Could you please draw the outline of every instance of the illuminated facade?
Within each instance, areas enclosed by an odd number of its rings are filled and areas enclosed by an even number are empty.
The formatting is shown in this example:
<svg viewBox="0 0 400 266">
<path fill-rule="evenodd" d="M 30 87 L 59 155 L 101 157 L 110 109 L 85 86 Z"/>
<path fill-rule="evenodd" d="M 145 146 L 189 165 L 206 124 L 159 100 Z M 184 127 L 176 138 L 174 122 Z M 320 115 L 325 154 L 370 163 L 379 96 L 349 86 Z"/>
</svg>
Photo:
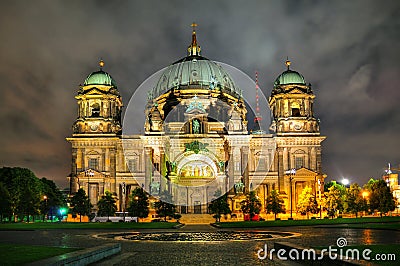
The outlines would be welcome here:
<svg viewBox="0 0 400 266">
<path fill-rule="evenodd" d="M 76 96 L 78 107 L 78 117 L 73 126 L 73 136 L 66 138 L 72 144 L 72 170 L 69 180 L 72 194 L 82 187 L 87 192 L 96 212 L 96 202 L 105 191 L 112 191 L 118 198 L 118 209 L 124 210 L 128 195 L 136 187 L 142 187 L 155 196 L 165 190 L 171 193 L 181 213 L 207 213 L 207 205 L 218 189 L 227 194 L 233 212 L 238 212 L 245 193 L 255 189 L 264 209 L 266 198 L 273 189 L 279 190 L 285 199 L 286 209 L 290 208 L 290 185 L 292 189 L 293 211 L 296 205 L 297 197 L 305 186 L 311 186 L 316 194 L 322 186 L 324 178 L 321 167 L 321 143 L 326 137 L 320 136 L 318 119 L 314 117 L 313 107 L 314 95 L 310 86 L 306 84 L 302 75 L 289 69 L 290 61 L 286 62 L 288 69 L 276 79 L 269 101 L 272 117 L 269 134 L 261 130 L 248 130 L 248 111 L 241 91 L 255 88 L 239 88 L 222 66 L 201 56 L 194 29 L 191 43 L 188 48 L 188 55 L 165 69 L 156 85 L 148 90 L 147 104 L 144 112 L 145 118 L 144 133 L 140 135 L 122 135 L 121 111 L 123 104 L 115 82 L 109 74 L 102 70 L 103 62 L 100 70 L 89 75 Z M 290 174 L 286 172 L 291 169 L 297 169 Z"/>
</svg>

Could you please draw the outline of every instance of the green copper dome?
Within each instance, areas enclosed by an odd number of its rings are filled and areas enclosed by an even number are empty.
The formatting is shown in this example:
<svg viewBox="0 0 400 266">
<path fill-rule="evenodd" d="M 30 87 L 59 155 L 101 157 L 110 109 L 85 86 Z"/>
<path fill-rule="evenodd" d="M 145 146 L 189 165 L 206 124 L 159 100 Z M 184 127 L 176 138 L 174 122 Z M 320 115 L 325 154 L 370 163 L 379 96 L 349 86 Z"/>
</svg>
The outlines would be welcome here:
<svg viewBox="0 0 400 266">
<path fill-rule="evenodd" d="M 180 60 L 165 68 L 155 87 L 149 91 L 148 96 L 149 99 L 154 99 L 174 88 L 178 88 L 181 90 L 194 90 L 198 89 L 202 90 L 207 89 L 212 90 L 217 89 L 226 92 L 235 97 L 241 97 L 242 93 L 241 89 L 237 87 L 228 72 L 219 64 L 200 55 L 201 48 L 198 44 L 195 30 L 193 28 L 192 37 L 192 41 L 188 48 L 188 56 L 183 58 Z M 196 27 L 195 23 L 191 26 Z"/>
<path fill-rule="evenodd" d="M 276 86 L 280 85 L 295 84 L 301 84 L 305 85 L 306 83 L 304 77 L 299 73 L 295 71 L 288 69 L 290 70 L 287 70 L 280 75 L 278 77 L 275 81 L 274 85 Z"/>
<path fill-rule="evenodd" d="M 173 88 L 188 89 L 209 89 L 211 90 L 217 87 L 229 93 L 238 97 L 242 94 L 241 90 L 237 87 L 228 72 L 219 64 L 201 56 L 191 55 L 180 60 L 169 66 L 165 69 L 156 85 L 149 93 L 149 98 L 155 98 Z"/>
<path fill-rule="evenodd" d="M 101 70 L 97 71 L 92 73 L 85 79 L 84 86 L 91 85 L 103 85 L 116 87 L 116 85 L 115 81 L 108 73 Z"/>
</svg>

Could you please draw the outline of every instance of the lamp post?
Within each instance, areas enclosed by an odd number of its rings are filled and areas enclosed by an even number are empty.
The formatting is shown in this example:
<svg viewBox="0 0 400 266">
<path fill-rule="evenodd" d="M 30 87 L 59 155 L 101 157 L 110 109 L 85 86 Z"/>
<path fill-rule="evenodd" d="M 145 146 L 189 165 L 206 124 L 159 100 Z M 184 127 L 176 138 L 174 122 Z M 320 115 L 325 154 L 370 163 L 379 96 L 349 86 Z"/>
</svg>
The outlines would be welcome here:
<svg viewBox="0 0 400 266">
<path fill-rule="evenodd" d="M 124 181 L 122 184 L 122 204 L 121 208 L 122 206 L 123 218 L 124 223 L 125 221 L 125 208 L 126 210 L 125 205 L 126 201 L 125 198 L 125 194 L 126 184 Z"/>
<path fill-rule="evenodd" d="M 292 220 L 293 219 L 292 214 L 292 202 L 293 204 L 292 199 L 292 180 L 295 178 L 292 176 L 296 174 L 296 169 L 294 168 L 291 169 L 286 171 L 285 173 L 288 175 L 289 175 L 290 189 L 290 220 Z"/>
<path fill-rule="evenodd" d="M 368 199 L 369 193 L 369 192 L 364 190 L 362 193 L 363 200 L 363 204 L 366 204 L 362 207 L 364 207 L 364 217 L 366 214 L 366 210 L 368 205 L 367 205 L 368 203 L 366 199 L 367 197 Z"/>
<path fill-rule="evenodd" d="M 44 206 L 45 213 L 43 219 L 45 219 L 46 222 L 47 220 L 47 216 L 46 218 L 48 210 L 47 209 L 47 199 L 48 199 L 46 195 L 44 195 L 43 198 L 45 202 L 45 208 Z"/>
<path fill-rule="evenodd" d="M 320 207 L 319 205 L 320 213 L 320 220 L 322 217 L 322 209 L 321 194 L 321 181 L 322 180 L 318 179 L 318 187 L 319 199 L 319 203 Z"/>
</svg>

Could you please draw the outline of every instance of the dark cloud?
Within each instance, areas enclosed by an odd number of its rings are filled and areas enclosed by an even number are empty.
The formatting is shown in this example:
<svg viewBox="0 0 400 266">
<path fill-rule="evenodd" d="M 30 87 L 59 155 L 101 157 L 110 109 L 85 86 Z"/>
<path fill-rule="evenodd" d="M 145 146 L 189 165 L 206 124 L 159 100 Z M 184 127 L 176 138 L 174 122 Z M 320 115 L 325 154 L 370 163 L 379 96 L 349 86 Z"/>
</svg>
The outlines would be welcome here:
<svg viewBox="0 0 400 266">
<path fill-rule="evenodd" d="M 106 60 L 106 69 L 116 79 L 125 102 L 129 100 L 130 94 L 151 74 L 184 56 L 190 39 L 190 23 L 195 21 L 199 24 L 198 37 L 205 57 L 233 65 L 253 77 L 255 69 L 259 71 L 262 90 L 269 95 L 274 80 L 285 68 L 283 63 L 287 55 L 292 60 L 294 69 L 302 73 L 313 86 L 316 97 L 316 111 L 322 121 L 320 130 L 329 137 L 324 144 L 324 169 L 333 180 L 345 176 L 363 183 L 372 176 L 378 178 L 386 162 L 399 163 L 399 137 L 400 114 L 398 110 L 399 88 L 399 65 L 400 55 L 398 51 L 400 4 L 395 1 L 177 1 L 12 1 L 4 2 L 0 11 L 0 33 L 2 37 L 0 44 L 0 82 L 1 165 L 18 165 L 31 168 L 38 175 L 55 179 L 57 183 L 65 185 L 65 176 L 69 174 L 70 150 L 64 138 L 71 134 L 71 127 L 76 115 L 76 103 L 74 99 L 78 87 L 89 73 L 96 70 L 98 58 Z"/>
</svg>

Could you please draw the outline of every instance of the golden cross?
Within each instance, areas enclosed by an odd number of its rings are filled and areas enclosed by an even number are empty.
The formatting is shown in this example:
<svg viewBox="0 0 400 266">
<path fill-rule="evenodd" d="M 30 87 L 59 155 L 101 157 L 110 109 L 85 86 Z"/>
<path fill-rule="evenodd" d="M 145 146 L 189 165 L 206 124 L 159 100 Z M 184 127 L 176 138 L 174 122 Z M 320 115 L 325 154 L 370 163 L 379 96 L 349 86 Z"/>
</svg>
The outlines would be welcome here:
<svg viewBox="0 0 400 266">
<path fill-rule="evenodd" d="M 193 31 L 195 31 L 195 27 L 199 26 L 194 22 L 191 24 L 191 26 L 193 29 Z"/>
</svg>

